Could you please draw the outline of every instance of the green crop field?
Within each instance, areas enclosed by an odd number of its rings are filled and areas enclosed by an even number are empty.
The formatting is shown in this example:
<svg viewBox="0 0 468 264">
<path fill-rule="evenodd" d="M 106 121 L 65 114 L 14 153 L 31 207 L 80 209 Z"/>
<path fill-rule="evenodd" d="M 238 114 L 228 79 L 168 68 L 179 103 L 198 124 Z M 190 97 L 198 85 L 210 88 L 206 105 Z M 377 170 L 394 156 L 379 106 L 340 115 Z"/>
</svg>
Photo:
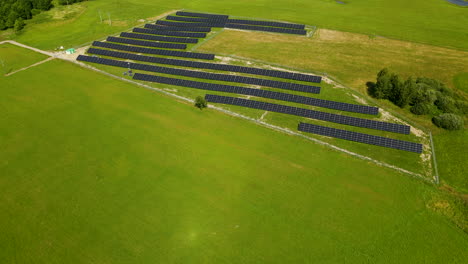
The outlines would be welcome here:
<svg viewBox="0 0 468 264">
<path fill-rule="evenodd" d="M 446 46 L 468 50 L 468 35 L 465 28 L 468 23 L 467 9 L 450 4 L 444 0 L 417 0 L 411 1 L 399 0 L 389 1 L 361 0 L 349 1 L 344 5 L 332 0 L 301 0 L 293 2 L 284 0 L 267 2 L 263 1 L 211 1 L 207 0 L 195 1 L 182 0 L 178 1 L 118 0 L 96 0 L 82 3 L 83 9 L 75 5 L 54 10 L 39 15 L 28 23 L 26 32 L 14 37 L 19 41 L 33 46 L 45 49 L 53 49 L 62 45 L 68 47 L 82 44 L 142 23 L 139 19 L 150 19 L 162 13 L 178 9 L 189 9 L 207 12 L 225 13 L 230 15 L 289 21 L 344 31 L 356 32 L 373 35 L 377 35 L 437 45 Z M 109 19 L 113 21 L 110 27 Z M 103 20 L 101 24 L 100 12 Z"/>
<path fill-rule="evenodd" d="M 0 44 L 0 78 L 2 78 L 4 74 L 7 74 L 14 71 L 30 65 L 45 59 L 47 59 L 48 56 L 32 51 L 31 50 L 7 43 L 3 43 L 5 44 Z"/>
<path fill-rule="evenodd" d="M 415 179 L 329 149 L 308 141 L 270 130 L 251 123 L 210 110 L 201 111 L 162 95 L 102 75 L 63 61 L 55 60 L 1 79 L 0 116 L 0 234 L 0 258 L 3 263 L 195 263 L 326 263 L 334 262 L 370 263 L 464 263 L 468 256 L 468 240 L 466 234 L 445 218 L 438 208 L 453 210 L 440 195 L 440 191 Z M 48 77 L 44 83 L 44 72 Z"/>
</svg>

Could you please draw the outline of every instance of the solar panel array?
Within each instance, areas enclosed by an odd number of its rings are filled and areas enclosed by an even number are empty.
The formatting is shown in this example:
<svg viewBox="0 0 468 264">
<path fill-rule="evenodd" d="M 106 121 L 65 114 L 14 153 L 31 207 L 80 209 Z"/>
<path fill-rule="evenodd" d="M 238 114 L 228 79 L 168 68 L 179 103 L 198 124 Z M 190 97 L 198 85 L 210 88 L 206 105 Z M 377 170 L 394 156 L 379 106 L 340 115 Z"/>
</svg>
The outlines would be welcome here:
<svg viewBox="0 0 468 264">
<path fill-rule="evenodd" d="M 148 29 L 148 24 L 144 26 L 146 27 L 144 28 L 135 28 L 134 27 L 133 32 L 137 33 L 141 33 L 159 35 L 171 36 L 182 37 L 204 38 L 205 38 L 207 33 L 189 32 L 171 31 L 155 29 Z"/>
<path fill-rule="evenodd" d="M 160 41 L 170 42 L 187 43 L 198 43 L 198 39 L 190 38 L 170 37 L 152 35 L 144 34 L 130 33 L 126 32 L 122 32 L 120 35 L 121 37 L 130 38 L 143 39 L 147 40 Z"/>
<path fill-rule="evenodd" d="M 177 12 L 175 16 L 167 16 L 165 21 L 157 21 L 156 23 L 160 25 L 183 27 L 203 26 L 216 27 L 222 27 L 238 29 L 249 30 L 272 32 L 303 35 L 306 35 L 305 25 L 280 22 L 233 19 L 229 19 L 227 15 L 218 15 L 188 12 Z M 191 22 L 189 23 L 182 23 L 184 22 Z M 179 22 L 173 22 L 175 21 L 181 21 Z"/>
<path fill-rule="evenodd" d="M 228 19 L 228 15 L 209 14 L 204 13 L 188 12 L 183 11 L 179 11 L 175 14 L 179 16 L 199 17 L 211 19 L 214 20 L 220 19 L 219 20 L 225 19 L 224 20 Z"/>
<path fill-rule="evenodd" d="M 320 93 L 320 87 L 277 81 L 248 77 L 225 74 L 209 73 L 197 71 L 161 67 L 165 71 L 168 69 L 174 70 L 170 73 L 157 70 L 159 68 L 152 68 L 148 71 L 166 73 L 176 75 L 198 78 L 231 82 L 258 85 L 275 88 L 311 93 Z M 159 63 L 161 59 L 165 60 L 164 58 L 160 58 L 126 53 L 122 53 L 106 50 L 90 48 L 87 53 L 93 54 L 116 57 L 124 59 L 136 60 Z"/>
<path fill-rule="evenodd" d="M 236 24 L 255 25 L 262 26 L 277 27 L 288 28 L 304 30 L 306 25 L 289 23 L 279 22 L 266 21 L 248 20 L 232 19 L 228 19 L 226 23 Z"/>
<path fill-rule="evenodd" d="M 205 33 L 211 32 L 211 28 L 209 27 L 181 27 L 167 26 L 148 24 L 147 25 L 146 23 L 145 28 L 162 30 L 169 31 L 180 31 L 199 32 L 207 32 Z"/>
<path fill-rule="evenodd" d="M 127 44 L 134 45 L 152 47 L 160 48 L 179 49 L 186 49 L 187 45 L 186 44 L 168 43 L 164 43 L 149 41 L 140 40 L 123 38 L 115 37 L 108 37 L 106 41 L 113 42 Z"/>
<path fill-rule="evenodd" d="M 223 92 L 240 94 L 260 97 L 272 99 L 306 104 L 316 106 L 330 108 L 325 105 L 319 105 L 326 100 L 321 100 L 314 98 L 271 91 L 262 90 L 229 85 L 216 84 L 185 80 L 178 79 L 159 76 L 142 74 L 136 73 L 133 79 L 153 82 L 173 85 L 193 88 L 207 90 Z M 179 75 L 198 78 L 203 78 L 207 77 L 208 73 L 187 71 L 178 69 L 167 68 L 141 64 L 129 64 L 129 68 L 175 75 Z M 101 59 L 100 63 L 108 64 L 112 63 L 105 59 Z M 121 61 L 115 61 L 116 67 Z M 333 108 L 333 105 L 329 106 Z"/>
<path fill-rule="evenodd" d="M 94 41 L 93 46 L 101 47 L 106 48 L 133 52 L 138 53 L 153 54 L 158 55 L 169 56 L 189 58 L 209 60 L 213 60 L 216 56 L 213 54 L 208 54 L 191 52 L 179 51 L 168 50 L 158 49 L 139 47 L 129 46 L 112 43 L 106 42 L 102 42 Z"/>
<path fill-rule="evenodd" d="M 263 31 L 270 32 L 285 33 L 290 34 L 305 35 L 307 34 L 306 30 L 300 30 L 283 28 L 267 27 L 248 25 L 236 24 L 229 23 L 225 24 L 225 28 L 230 28 L 246 30 Z"/>
<path fill-rule="evenodd" d="M 266 76 L 287 79 L 304 81 L 317 83 L 321 83 L 321 77 L 297 73 L 285 72 L 274 70 L 269 70 L 257 68 L 232 65 L 221 64 L 202 62 L 160 58 L 144 56 L 139 56 L 131 58 L 135 60 L 151 62 L 163 64 L 187 67 L 204 69 L 208 69 L 224 71 L 244 73 L 249 74 Z M 141 50 L 145 48 L 132 47 L 109 43 L 103 42 L 95 42 L 92 44 L 95 46 L 107 48 L 134 52 L 138 53 L 159 54 L 150 52 L 156 49 Z M 189 58 L 208 59 L 214 59 L 214 54 L 209 54 L 185 52 L 186 56 L 193 54 L 197 56 L 192 56 Z M 105 54 L 95 53 L 93 54 L 97 54 L 121 58 L 125 58 L 123 53 L 115 52 Z M 98 52 L 90 49 L 88 53 Z M 176 56 L 174 55 L 165 55 L 168 56 Z"/>
<path fill-rule="evenodd" d="M 176 16 L 167 16 L 166 19 L 168 20 L 184 22 L 201 22 L 205 23 L 210 22 L 220 22 L 225 23 L 226 21 L 226 19 L 214 19 L 204 18 L 194 17 Z"/>
<path fill-rule="evenodd" d="M 289 106 L 243 99 L 231 97 L 206 94 L 205 98 L 208 102 L 234 105 L 251 108 L 287 114 L 305 117 L 325 121 L 341 124 L 372 129 L 385 131 L 404 134 L 409 134 L 410 130 L 409 126 L 384 122 L 359 118 L 334 114 L 312 110 Z"/>
<path fill-rule="evenodd" d="M 422 144 L 394 139 L 378 136 L 344 130 L 300 122 L 298 129 L 300 131 L 326 136 L 348 140 L 367 144 L 374 145 L 401 150 L 407 151 L 411 152 L 422 153 Z"/>
<path fill-rule="evenodd" d="M 191 23 L 187 22 L 176 22 L 170 21 L 158 20 L 156 23 L 159 25 L 171 26 L 180 27 L 224 27 L 226 23 L 222 22 L 214 22 L 210 21 L 206 22 L 195 22 Z"/>
</svg>

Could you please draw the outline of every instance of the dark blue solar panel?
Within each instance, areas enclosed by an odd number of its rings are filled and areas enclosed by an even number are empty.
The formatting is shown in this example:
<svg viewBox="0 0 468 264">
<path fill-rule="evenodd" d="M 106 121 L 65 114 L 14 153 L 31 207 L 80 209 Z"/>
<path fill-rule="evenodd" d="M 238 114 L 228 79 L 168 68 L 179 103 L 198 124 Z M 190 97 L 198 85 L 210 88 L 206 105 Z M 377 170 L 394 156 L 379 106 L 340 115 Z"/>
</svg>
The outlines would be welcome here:
<svg viewBox="0 0 468 264">
<path fill-rule="evenodd" d="M 112 42 L 128 44 L 133 45 L 143 46 L 160 48 L 179 49 L 186 49 L 187 45 L 185 44 L 168 43 L 149 41 L 140 40 L 114 37 L 109 37 L 108 36 L 107 41 Z"/>
<path fill-rule="evenodd" d="M 215 56 L 212 54 L 197 53 L 193 52 L 177 51 L 171 50 L 157 49 L 141 47 L 129 46 L 112 43 L 106 42 L 102 42 L 94 41 L 93 46 L 119 50 L 132 52 L 139 53 L 152 54 L 165 56 L 169 56 L 189 58 L 209 60 L 213 60 Z"/>
<path fill-rule="evenodd" d="M 289 106 L 243 99 L 238 98 L 214 95 L 206 95 L 205 98 L 208 102 L 236 105 L 251 108 L 287 114 L 299 116 L 341 124 L 372 129 L 404 134 L 410 134 L 410 126 L 371 120 L 323 112 L 307 109 Z"/>
<path fill-rule="evenodd" d="M 147 24 L 146 23 L 145 28 L 152 29 L 167 31 L 178 31 L 197 32 L 204 32 L 206 33 L 211 32 L 211 28 L 209 27 L 179 27 L 169 26 L 159 25 Z"/>
<path fill-rule="evenodd" d="M 394 139 L 378 136 L 355 132 L 339 129 L 317 125 L 305 123 L 301 122 L 298 127 L 298 130 L 301 131 L 331 137 L 357 142 L 401 150 L 418 153 L 422 153 L 422 144 Z"/>
<path fill-rule="evenodd" d="M 184 37 L 202 38 L 206 38 L 206 33 L 191 32 L 189 32 L 171 31 L 155 29 L 141 28 L 135 28 L 134 27 L 133 32 L 140 33 L 169 36 Z M 148 24 L 144 26 L 148 28 Z"/>
<path fill-rule="evenodd" d="M 145 34 L 123 32 L 119 35 L 122 37 L 129 38 L 143 39 L 147 40 L 160 41 L 169 42 L 188 43 L 198 43 L 198 39 L 192 38 L 171 37 L 160 36 Z"/>
</svg>

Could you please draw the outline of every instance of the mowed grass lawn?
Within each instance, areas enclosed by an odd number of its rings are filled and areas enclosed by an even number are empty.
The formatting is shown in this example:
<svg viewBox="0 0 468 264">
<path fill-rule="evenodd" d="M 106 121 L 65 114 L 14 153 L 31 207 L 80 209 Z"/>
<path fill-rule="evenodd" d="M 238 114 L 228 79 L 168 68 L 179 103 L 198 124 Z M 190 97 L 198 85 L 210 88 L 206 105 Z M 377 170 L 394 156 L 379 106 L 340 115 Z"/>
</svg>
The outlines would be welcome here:
<svg viewBox="0 0 468 264">
<path fill-rule="evenodd" d="M 420 181 L 331 150 L 296 137 L 289 136 L 208 109 L 203 111 L 153 92 L 86 70 L 67 62 L 55 60 L 1 79 L 0 118 L 0 256 L 2 263 L 296 263 L 364 262 L 379 263 L 464 263 L 468 257 L 468 239 L 465 233 L 445 218 L 432 210 L 438 190 Z"/>
<path fill-rule="evenodd" d="M 28 66 L 40 61 L 48 58 L 48 56 L 20 47 L 13 45 L 9 43 L 0 44 L 0 78 L 2 78 L 4 74 L 10 73 L 11 72 Z"/>
<path fill-rule="evenodd" d="M 52 49 L 62 45 L 67 46 L 76 46 L 122 30 L 140 23 L 138 20 L 152 18 L 162 13 L 177 9 L 189 9 L 204 12 L 222 13 L 237 16 L 288 21 L 344 31 L 355 32 L 373 35 L 375 34 L 394 38 L 443 46 L 448 46 L 468 50 L 468 35 L 465 28 L 468 23 L 467 9 L 455 6 L 444 0 L 415 0 L 411 1 L 399 0 L 388 1 L 362 0 L 349 1 L 344 5 L 332 0 L 301 0 L 289 1 L 283 0 L 271 1 L 257 0 L 217 1 L 205 0 L 195 1 L 183 0 L 179 1 L 121 0 L 100 0 L 81 3 L 84 8 L 80 8 L 75 5 L 39 15 L 28 23 L 25 33 L 21 34 L 15 38 L 22 42 L 44 49 Z M 109 16 L 113 22 L 111 27 L 108 22 Z M 104 21 L 101 23 L 99 11 Z"/>
</svg>

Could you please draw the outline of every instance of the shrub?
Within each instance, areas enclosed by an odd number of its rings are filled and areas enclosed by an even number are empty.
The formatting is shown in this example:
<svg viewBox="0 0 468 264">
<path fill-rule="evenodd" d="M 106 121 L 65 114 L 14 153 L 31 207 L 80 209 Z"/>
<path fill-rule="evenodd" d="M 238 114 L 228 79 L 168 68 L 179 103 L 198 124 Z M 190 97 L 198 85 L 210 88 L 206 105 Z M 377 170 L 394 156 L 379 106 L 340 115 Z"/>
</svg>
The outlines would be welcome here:
<svg viewBox="0 0 468 264">
<path fill-rule="evenodd" d="M 14 30 L 17 32 L 21 31 L 24 28 L 25 24 L 24 20 L 21 18 L 19 18 L 15 21 L 14 26 Z"/>
<path fill-rule="evenodd" d="M 459 112 L 457 106 L 455 105 L 455 101 L 451 98 L 447 96 L 440 96 L 434 103 L 442 112 L 447 113 L 457 113 Z"/>
<path fill-rule="evenodd" d="M 197 96 L 195 100 L 195 104 L 194 102 L 195 107 L 199 108 L 201 111 L 202 109 L 207 107 L 207 101 L 201 96 Z"/>
<path fill-rule="evenodd" d="M 432 120 L 435 125 L 442 128 L 449 130 L 457 130 L 462 129 L 464 125 L 463 118 L 457 115 L 449 113 L 445 113 L 435 117 Z"/>
<path fill-rule="evenodd" d="M 410 109 L 410 111 L 414 114 L 419 115 L 423 115 L 428 114 L 431 112 L 432 108 L 430 104 L 424 103 L 420 103 L 413 105 Z"/>
<path fill-rule="evenodd" d="M 460 113 L 464 114 L 468 114 L 468 102 L 466 101 L 460 100 L 456 100 L 455 102 L 455 106 L 456 106 Z"/>
</svg>

